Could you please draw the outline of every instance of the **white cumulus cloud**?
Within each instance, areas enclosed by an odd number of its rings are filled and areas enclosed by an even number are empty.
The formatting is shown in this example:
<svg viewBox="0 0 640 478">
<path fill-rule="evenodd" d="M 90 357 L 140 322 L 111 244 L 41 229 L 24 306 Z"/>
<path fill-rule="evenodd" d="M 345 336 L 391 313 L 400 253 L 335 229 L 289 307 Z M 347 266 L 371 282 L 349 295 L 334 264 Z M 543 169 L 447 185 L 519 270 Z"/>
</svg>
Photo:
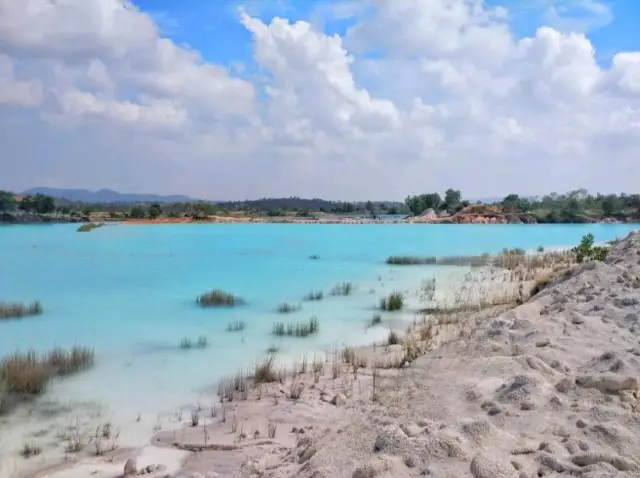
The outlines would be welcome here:
<svg viewBox="0 0 640 478">
<path fill-rule="evenodd" d="M 511 192 L 534 193 L 583 187 L 605 191 L 635 190 L 640 169 L 640 52 L 619 52 L 607 68 L 596 62 L 594 45 L 581 29 L 561 28 L 549 21 L 526 39 L 510 28 L 507 8 L 484 5 L 483 0 L 369 0 L 342 2 L 343 7 L 322 10 L 354 21 L 343 36 L 323 32 L 316 22 L 275 17 L 267 22 L 241 10 L 238 19 L 252 36 L 254 69 L 260 77 L 238 76 L 228 67 L 205 60 L 200 52 L 164 37 L 153 17 L 126 0 L 0 0 L 0 144 L 3 148 L 0 187 L 19 189 L 37 185 L 98 188 L 109 187 L 130 191 L 177 192 L 218 199 L 292 195 L 353 199 L 372 198 L 403 198 L 406 194 L 457 187 L 468 196 L 495 196 Z M 581 6 L 603 16 L 604 12 L 594 0 Z"/>
</svg>

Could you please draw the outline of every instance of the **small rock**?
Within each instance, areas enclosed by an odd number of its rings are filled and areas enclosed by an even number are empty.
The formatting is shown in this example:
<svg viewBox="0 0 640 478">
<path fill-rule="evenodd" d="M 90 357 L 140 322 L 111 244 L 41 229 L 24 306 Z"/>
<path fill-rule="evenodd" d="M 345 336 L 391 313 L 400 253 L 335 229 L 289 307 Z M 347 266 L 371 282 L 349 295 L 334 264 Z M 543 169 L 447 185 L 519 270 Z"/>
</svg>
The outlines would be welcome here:
<svg viewBox="0 0 640 478">
<path fill-rule="evenodd" d="M 572 324 L 577 325 L 583 324 L 585 321 L 585 317 L 577 312 L 573 312 L 570 319 Z"/>
<path fill-rule="evenodd" d="M 563 393 L 567 393 L 574 386 L 574 382 L 570 379 L 568 378 L 564 378 L 557 383 L 555 387 L 558 392 Z"/>
<path fill-rule="evenodd" d="M 535 343 L 536 347 L 541 348 L 550 345 L 550 340 L 547 338 L 539 341 L 538 341 Z"/>
<path fill-rule="evenodd" d="M 535 403 L 532 401 L 523 401 L 521 404 L 521 410 L 525 411 L 529 411 L 535 409 Z"/>
<path fill-rule="evenodd" d="M 346 403 L 346 399 L 345 395 L 341 393 L 337 393 L 332 399 L 330 403 L 336 406 L 344 406 Z"/>
<path fill-rule="evenodd" d="M 483 454 L 478 454 L 473 459 L 470 466 L 470 472 L 474 478 L 513 478 L 515 470 L 511 464 Z"/>
<path fill-rule="evenodd" d="M 126 461 L 126 462 L 124 466 L 124 478 L 128 478 L 136 476 L 138 471 L 137 468 L 137 463 L 135 458 L 131 458 Z"/>
<path fill-rule="evenodd" d="M 406 425 L 402 424 L 400 427 L 403 432 L 409 437 L 413 437 L 418 435 L 422 433 L 423 429 L 419 426 L 414 424 L 410 424 Z"/>
<path fill-rule="evenodd" d="M 408 455 L 403 456 L 403 461 L 405 465 L 409 468 L 415 468 L 417 465 L 417 460 L 415 456 L 410 454 L 406 454 Z"/>
<path fill-rule="evenodd" d="M 576 422 L 577 429 L 578 428 L 583 429 L 587 427 L 588 425 L 584 420 L 580 419 Z"/>
</svg>

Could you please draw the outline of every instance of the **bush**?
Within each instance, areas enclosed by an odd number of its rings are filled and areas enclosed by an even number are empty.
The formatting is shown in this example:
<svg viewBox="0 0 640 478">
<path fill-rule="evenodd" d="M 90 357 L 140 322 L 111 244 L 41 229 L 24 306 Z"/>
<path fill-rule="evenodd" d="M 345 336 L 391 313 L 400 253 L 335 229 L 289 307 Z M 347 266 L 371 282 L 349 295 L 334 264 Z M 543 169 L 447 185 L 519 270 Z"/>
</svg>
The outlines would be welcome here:
<svg viewBox="0 0 640 478">
<path fill-rule="evenodd" d="M 352 283 L 348 282 L 344 282 L 335 286 L 334 287 L 331 292 L 331 295 L 336 296 L 348 296 L 352 293 L 354 288 Z"/>
<path fill-rule="evenodd" d="M 44 311 L 40 302 L 37 301 L 30 304 L 14 303 L 0 303 L 0 319 L 21 318 L 27 316 L 39 315 Z"/>
<path fill-rule="evenodd" d="M 402 309 L 404 305 L 404 297 L 402 293 L 398 292 L 393 292 L 386 298 L 381 299 L 380 304 L 380 309 L 387 311 L 397 311 Z"/>
<path fill-rule="evenodd" d="M 208 307 L 225 306 L 230 307 L 243 304 L 245 303 L 243 299 L 218 289 L 216 289 L 201 295 L 196 300 L 197 304 L 203 307 Z"/>
<path fill-rule="evenodd" d="M 595 239 L 593 234 L 589 233 L 583 237 L 579 245 L 573 248 L 572 250 L 576 255 L 576 259 L 578 263 L 592 260 L 605 261 L 608 251 L 607 247 L 594 246 L 594 241 Z"/>
<path fill-rule="evenodd" d="M 374 314 L 374 315 L 371 321 L 371 326 L 373 326 L 380 325 L 382 321 L 382 316 L 379 314 Z"/>
</svg>

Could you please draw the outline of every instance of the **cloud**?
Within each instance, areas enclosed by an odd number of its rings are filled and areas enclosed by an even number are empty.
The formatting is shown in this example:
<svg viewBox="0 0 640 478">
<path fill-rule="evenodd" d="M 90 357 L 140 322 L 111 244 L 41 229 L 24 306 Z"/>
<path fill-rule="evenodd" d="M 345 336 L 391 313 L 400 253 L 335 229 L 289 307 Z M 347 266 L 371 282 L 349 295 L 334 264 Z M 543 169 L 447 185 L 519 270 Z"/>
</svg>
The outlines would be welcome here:
<svg viewBox="0 0 640 478">
<path fill-rule="evenodd" d="M 131 191 L 178 192 L 217 199 L 291 195 L 352 199 L 375 198 L 403 198 L 406 194 L 457 187 L 469 196 L 494 196 L 511 192 L 536 193 L 585 187 L 607 191 L 634 190 L 640 167 L 640 52 L 617 53 L 609 69 L 596 63 L 593 44 L 585 34 L 541 25 L 532 37 L 520 38 L 510 29 L 506 8 L 485 6 L 481 0 L 382 0 L 340 3 L 334 10 L 321 8 L 323 19 L 332 14 L 351 23 L 344 35 L 324 33 L 310 15 L 309 21 L 257 17 L 253 11 L 240 10 L 240 21 L 252 37 L 254 57 L 237 59 L 260 71 L 259 78 L 237 77 L 227 67 L 205 60 L 199 52 L 164 37 L 154 19 L 125 0 L 0 0 L 0 142 L 4 149 L 0 187 L 25 188 L 36 184 L 69 187 L 110 187 Z M 583 8 L 598 10 L 593 1 L 582 1 Z"/>
<path fill-rule="evenodd" d="M 610 6 L 603 2 L 595 0 L 563 0 L 555 4 L 551 4 L 546 8 L 543 18 L 547 25 L 562 31 L 583 32 L 592 31 L 610 24 L 613 20 L 613 14 Z"/>
</svg>

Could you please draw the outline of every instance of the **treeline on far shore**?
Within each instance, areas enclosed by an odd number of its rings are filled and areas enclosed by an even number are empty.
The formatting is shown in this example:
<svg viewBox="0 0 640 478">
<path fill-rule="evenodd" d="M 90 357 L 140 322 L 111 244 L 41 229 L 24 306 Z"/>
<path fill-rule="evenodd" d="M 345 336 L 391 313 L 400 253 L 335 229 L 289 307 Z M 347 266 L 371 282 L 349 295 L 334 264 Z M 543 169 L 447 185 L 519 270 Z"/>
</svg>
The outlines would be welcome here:
<svg viewBox="0 0 640 478">
<path fill-rule="evenodd" d="M 0 216 L 25 214 L 47 217 L 115 220 L 132 219 L 180 218 L 205 219 L 211 216 L 279 217 L 288 216 L 311 218 L 323 215 L 354 215 L 374 218 L 387 215 L 418 216 L 428 213 L 443 216 L 461 214 L 491 215 L 496 216 L 510 214 L 524 216 L 532 222 L 545 223 L 580 223 L 611 219 L 625 221 L 640 220 L 640 194 L 591 194 L 582 189 L 563 194 L 552 193 L 541 197 L 533 198 L 510 194 L 500 200 L 478 207 L 483 203 L 464 199 L 460 190 L 448 189 L 442 197 L 439 193 L 428 193 L 406 197 L 405 202 L 383 201 L 343 202 L 294 197 L 222 202 L 205 201 L 137 203 L 82 203 L 40 194 L 21 196 L 8 191 L 0 191 Z"/>
</svg>

